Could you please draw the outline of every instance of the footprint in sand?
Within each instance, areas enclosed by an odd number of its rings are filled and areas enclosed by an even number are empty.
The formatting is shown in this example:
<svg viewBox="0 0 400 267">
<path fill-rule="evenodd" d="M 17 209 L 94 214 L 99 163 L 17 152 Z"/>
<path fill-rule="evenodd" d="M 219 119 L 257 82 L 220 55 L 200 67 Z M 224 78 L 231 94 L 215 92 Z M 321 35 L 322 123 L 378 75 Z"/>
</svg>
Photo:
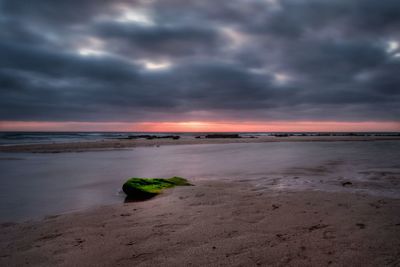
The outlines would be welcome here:
<svg viewBox="0 0 400 267">
<path fill-rule="evenodd" d="M 326 230 L 328 231 L 324 231 L 323 234 L 323 238 L 326 239 L 334 239 L 335 237 L 334 232 L 332 231 Z"/>
<path fill-rule="evenodd" d="M 362 223 L 356 223 L 356 226 L 360 227 L 358 228 L 361 229 L 365 229 L 366 227 L 366 225 Z"/>
<path fill-rule="evenodd" d="M 280 205 L 272 204 L 272 209 L 275 210 L 280 208 Z"/>
<path fill-rule="evenodd" d="M 308 228 L 308 231 L 311 232 L 315 230 L 316 230 L 322 229 L 328 227 L 330 226 L 326 224 L 316 224 L 318 225 L 314 225 Z"/>
<path fill-rule="evenodd" d="M 62 236 L 62 233 L 51 233 L 53 234 L 43 235 L 39 238 L 38 237 L 37 241 L 42 241 L 54 239 L 58 237 Z"/>
</svg>

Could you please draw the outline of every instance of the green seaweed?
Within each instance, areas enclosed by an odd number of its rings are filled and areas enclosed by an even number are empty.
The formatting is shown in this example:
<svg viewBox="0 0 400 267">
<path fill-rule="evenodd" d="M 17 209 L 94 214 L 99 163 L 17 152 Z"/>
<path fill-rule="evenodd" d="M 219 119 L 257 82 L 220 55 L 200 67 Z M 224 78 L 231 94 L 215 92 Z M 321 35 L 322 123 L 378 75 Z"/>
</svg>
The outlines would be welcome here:
<svg viewBox="0 0 400 267">
<path fill-rule="evenodd" d="M 169 178 L 130 178 L 124 183 L 122 188 L 125 193 L 129 199 L 145 199 L 153 197 L 161 192 L 164 188 L 170 188 L 176 186 L 184 186 L 191 185 L 186 179 L 179 177 L 173 177 Z"/>
</svg>

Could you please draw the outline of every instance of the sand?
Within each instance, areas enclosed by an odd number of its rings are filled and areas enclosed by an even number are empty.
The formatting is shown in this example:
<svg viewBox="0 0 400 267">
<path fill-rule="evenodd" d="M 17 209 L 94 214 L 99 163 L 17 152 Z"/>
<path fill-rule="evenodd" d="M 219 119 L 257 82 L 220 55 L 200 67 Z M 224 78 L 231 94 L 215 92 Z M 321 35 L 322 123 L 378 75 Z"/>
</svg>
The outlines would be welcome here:
<svg viewBox="0 0 400 267">
<path fill-rule="evenodd" d="M 245 182 L 198 182 L 195 186 L 174 188 L 151 200 L 100 207 L 84 211 L 49 217 L 41 221 L 31 221 L 18 224 L 8 223 L 2 224 L 0 231 L 0 266 L 204 266 L 400 266 L 400 199 L 379 198 L 361 194 L 345 193 L 330 193 L 318 191 L 286 192 L 260 190 Z"/>
<path fill-rule="evenodd" d="M 252 143 L 275 142 L 317 142 L 348 141 L 379 141 L 400 140 L 400 136 L 297 136 L 285 137 L 261 136 L 257 138 L 234 138 L 212 139 L 197 139 L 193 137 L 184 137 L 177 140 L 169 139 L 155 139 L 149 140 L 145 139 L 123 140 L 110 140 L 83 142 L 58 143 L 46 144 L 32 144 L 18 145 L 0 146 L 0 152 L 23 152 L 46 153 L 77 152 L 117 149 L 122 149 L 147 146 L 176 145 L 199 144 L 215 144 L 238 143 Z"/>
</svg>

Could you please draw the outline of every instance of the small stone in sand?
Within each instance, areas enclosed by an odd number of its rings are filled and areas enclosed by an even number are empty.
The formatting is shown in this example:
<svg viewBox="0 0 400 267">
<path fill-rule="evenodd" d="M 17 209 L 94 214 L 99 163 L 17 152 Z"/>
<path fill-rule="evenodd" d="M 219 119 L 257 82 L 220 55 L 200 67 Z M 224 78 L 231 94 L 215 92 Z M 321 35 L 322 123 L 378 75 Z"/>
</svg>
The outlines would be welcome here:
<svg viewBox="0 0 400 267">
<path fill-rule="evenodd" d="M 348 182 L 342 182 L 342 186 L 344 187 L 352 185 L 352 182 L 346 181 Z"/>
</svg>

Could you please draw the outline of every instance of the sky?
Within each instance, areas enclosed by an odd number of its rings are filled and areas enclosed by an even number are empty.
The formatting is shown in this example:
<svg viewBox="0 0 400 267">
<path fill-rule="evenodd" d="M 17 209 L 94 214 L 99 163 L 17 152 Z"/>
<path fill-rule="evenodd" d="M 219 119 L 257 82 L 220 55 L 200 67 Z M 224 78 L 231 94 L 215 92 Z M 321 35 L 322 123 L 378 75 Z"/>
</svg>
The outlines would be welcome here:
<svg viewBox="0 0 400 267">
<path fill-rule="evenodd" d="M 229 0 L 224 1 L 206 0 L 199 1 L 181 0 L 56 0 L 0 0 L 0 130 L 55 131 L 334 131 L 400 131 L 400 0 Z"/>
</svg>

